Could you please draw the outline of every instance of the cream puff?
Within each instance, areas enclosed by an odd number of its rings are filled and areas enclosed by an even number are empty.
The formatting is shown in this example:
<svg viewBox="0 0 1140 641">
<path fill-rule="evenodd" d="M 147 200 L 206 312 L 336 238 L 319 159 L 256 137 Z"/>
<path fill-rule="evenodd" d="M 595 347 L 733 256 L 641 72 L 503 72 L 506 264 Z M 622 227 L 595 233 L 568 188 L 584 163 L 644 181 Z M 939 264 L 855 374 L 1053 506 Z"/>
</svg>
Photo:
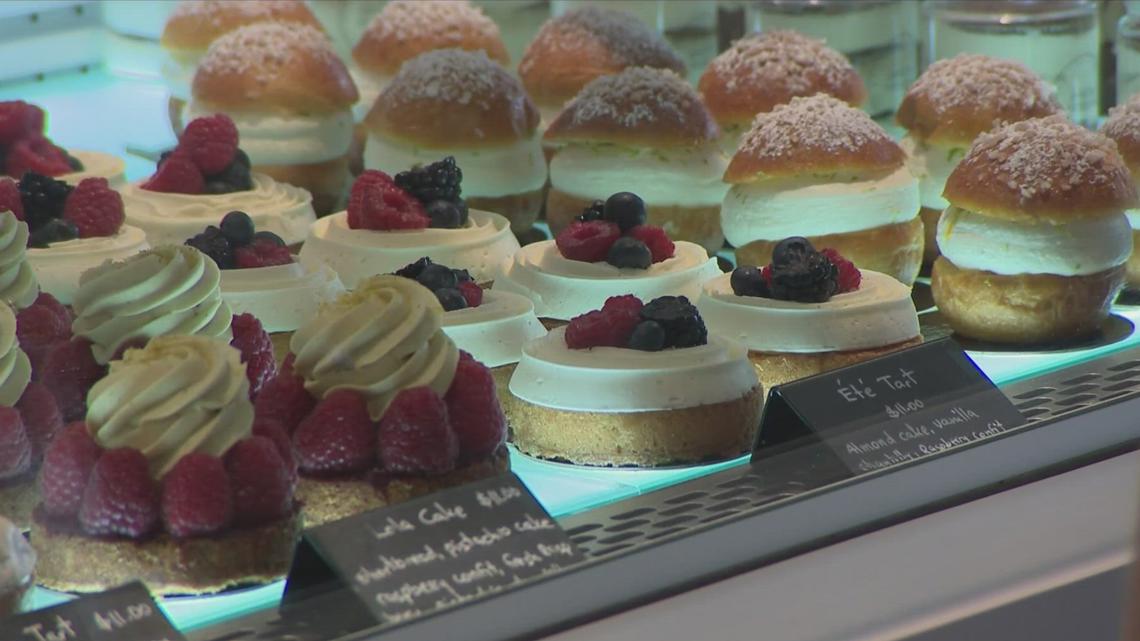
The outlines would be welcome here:
<svg viewBox="0 0 1140 641">
<path fill-rule="evenodd" d="M 833 97 L 821 94 L 810 97 L 799 97 L 766 113 L 758 114 L 723 176 L 730 185 L 720 216 L 727 240 L 736 247 L 737 264 L 764 265 L 771 261 L 772 250 L 779 241 L 790 236 L 806 236 L 814 246 L 833 248 L 862 268 L 884 273 L 909 286 L 915 281 L 921 264 L 924 236 L 920 217 L 918 180 L 910 173 L 903 149 L 866 114 Z"/>
<path fill-rule="evenodd" d="M 924 263 L 931 263 L 938 254 L 936 231 L 939 217 L 948 204 L 942 195 L 947 178 L 978 135 L 1000 124 L 1050 115 L 1061 111 L 1054 89 L 1021 63 L 978 54 L 960 54 L 952 58 L 937 61 L 930 65 L 906 93 L 896 113 L 896 121 L 908 131 L 901 143 L 911 159 L 912 171 L 920 178 L 921 212 L 925 233 Z"/>
<path fill-rule="evenodd" d="M 948 178 L 943 195 L 949 203 L 939 222 L 937 239 L 941 253 L 932 270 L 932 293 L 941 314 L 957 334 L 981 340 L 1012 344 L 1037 344 L 1079 339 L 1094 335 L 1108 315 L 1110 305 L 1123 286 L 1133 238 L 1125 212 L 1139 205 L 1131 174 L 1111 139 L 1084 129 L 1059 114 L 1010 124 L 979 136 Z"/>
<path fill-rule="evenodd" d="M 254 171 L 269 175 L 279 181 L 304 188 L 313 195 L 313 204 L 319 216 L 333 212 L 343 200 L 350 178 L 348 163 L 353 137 L 352 107 L 359 97 L 351 76 L 320 29 L 304 24 L 264 22 L 238 28 L 216 39 L 201 59 L 192 84 L 191 100 L 186 109 L 186 120 L 223 112 L 234 121 Z"/>
<path fill-rule="evenodd" d="M 1135 182 L 1140 176 L 1140 94 L 1131 97 L 1125 102 L 1109 110 L 1109 115 L 1101 130 L 1103 134 L 1115 142 L 1119 153 L 1128 167 Z M 1140 253 L 1134 252 L 1127 262 L 1125 288 L 1131 291 L 1140 290 Z M 1132 228 L 1134 246 L 1140 245 L 1140 209 L 1129 209 L 1125 213 Z"/>
</svg>

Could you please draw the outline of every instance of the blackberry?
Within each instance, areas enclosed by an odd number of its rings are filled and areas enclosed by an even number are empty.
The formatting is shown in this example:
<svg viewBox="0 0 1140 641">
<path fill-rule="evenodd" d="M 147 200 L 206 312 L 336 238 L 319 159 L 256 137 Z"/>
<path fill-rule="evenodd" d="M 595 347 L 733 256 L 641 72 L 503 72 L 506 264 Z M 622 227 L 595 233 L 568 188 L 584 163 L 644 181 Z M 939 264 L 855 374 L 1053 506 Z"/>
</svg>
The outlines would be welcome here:
<svg viewBox="0 0 1140 641">
<path fill-rule="evenodd" d="M 618 268 L 625 268 L 648 269 L 652 263 L 652 255 L 650 250 L 644 242 L 629 236 L 618 237 L 607 253 L 606 262 Z"/>
<path fill-rule="evenodd" d="M 467 269 L 451 269 L 456 278 L 457 283 L 468 282 L 473 282 L 473 278 Z"/>
<path fill-rule="evenodd" d="M 435 228 L 455 229 L 461 227 L 464 222 L 464 213 L 459 206 L 459 202 L 455 202 L 444 200 L 435 200 L 426 205 L 426 212 L 431 220 L 430 227 Z"/>
<path fill-rule="evenodd" d="M 32 172 L 28 172 L 18 181 L 18 187 L 27 222 L 31 231 L 35 231 L 53 218 L 62 218 L 65 201 L 72 191 L 72 187 L 64 182 Z"/>
<path fill-rule="evenodd" d="M 602 220 L 604 213 L 604 201 L 600 200 L 596 200 L 583 210 L 581 214 L 574 219 L 579 222 L 588 222 L 594 220 Z"/>
<path fill-rule="evenodd" d="M 458 285 L 457 277 L 451 269 L 445 266 L 437 264 L 432 264 L 424 267 L 416 278 L 417 282 L 426 287 L 434 292 L 444 289 L 455 289 Z"/>
<path fill-rule="evenodd" d="M 422 257 L 412 263 L 405 266 L 395 271 L 394 275 L 406 278 L 417 279 L 426 267 L 433 264 L 430 258 L 426 257 Z"/>
<path fill-rule="evenodd" d="M 79 235 L 78 229 L 74 223 L 62 218 L 52 218 L 29 235 L 28 246 L 35 248 L 46 248 L 52 243 L 77 239 Z"/>
<path fill-rule="evenodd" d="M 675 347 L 679 348 L 703 345 L 707 343 L 707 329 L 696 307 L 685 296 L 662 296 L 649 302 L 641 309 L 640 316 L 643 321 L 654 321 L 664 329 L 665 334 L 664 347 Z"/>
<path fill-rule="evenodd" d="M 233 246 L 217 226 L 208 226 L 205 231 L 187 240 L 185 244 L 195 248 L 207 255 L 223 270 L 236 268 Z"/>
<path fill-rule="evenodd" d="M 730 283 L 734 294 L 738 296 L 765 297 L 771 297 L 768 285 L 764 279 L 760 268 L 753 266 L 744 266 L 734 270 L 730 278 Z"/>
<path fill-rule="evenodd" d="M 627 345 L 629 348 L 644 351 L 658 351 L 664 348 L 666 338 L 666 334 L 664 328 L 657 321 L 647 320 L 639 323 L 635 326 Z"/>
<path fill-rule="evenodd" d="M 603 218 L 619 225 L 620 229 L 625 232 L 632 228 L 646 223 L 647 213 L 644 201 L 636 194 L 629 192 L 619 192 L 610 196 L 604 203 Z"/>
<path fill-rule="evenodd" d="M 434 293 L 445 311 L 453 311 L 463 309 L 468 306 L 466 300 L 458 289 L 454 288 L 442 288 L 434 291 Z"/>
<path fill-rule="evenodd" d="M 813 251 L 777 265 L 774 261 L 771 270 L 771 294 L 773 298 L 806 303 L 825 302 L 838 291 L 838 270 L 826 257 L 819 253 Z"/>
<path fill-rule="evenodd" d="M 448 156 L 443 159 L 425 166 L 418 165 L 409 170 L 397 173 L 394 180 L 397 186 L 406 191 L 418 200 L 424 203 L 429 203 L 437 200 L 458 201 L 461 193 L 462 170 L 456 165 L 454 157 Z"/>
</svg>

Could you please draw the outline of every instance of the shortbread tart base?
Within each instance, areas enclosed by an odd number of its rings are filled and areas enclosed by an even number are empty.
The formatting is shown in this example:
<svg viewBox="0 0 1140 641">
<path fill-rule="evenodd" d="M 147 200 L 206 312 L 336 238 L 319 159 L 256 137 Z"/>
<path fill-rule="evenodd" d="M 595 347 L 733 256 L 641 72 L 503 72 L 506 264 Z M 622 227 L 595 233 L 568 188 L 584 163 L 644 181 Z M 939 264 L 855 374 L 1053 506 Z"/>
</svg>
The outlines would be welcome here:
<svg viewBox="0 0 1140 641">
<path fill-rule="evenodd" d="M 765 388 L 769 389 L 775 386 L 876 358 L 895 351 L 922 344 L 923 338 L 919 336 L 910 340 L 881 347 L 857 350 L 810 353 L 798 353 L 749 351 L 748 356 Z"/>
</svg>

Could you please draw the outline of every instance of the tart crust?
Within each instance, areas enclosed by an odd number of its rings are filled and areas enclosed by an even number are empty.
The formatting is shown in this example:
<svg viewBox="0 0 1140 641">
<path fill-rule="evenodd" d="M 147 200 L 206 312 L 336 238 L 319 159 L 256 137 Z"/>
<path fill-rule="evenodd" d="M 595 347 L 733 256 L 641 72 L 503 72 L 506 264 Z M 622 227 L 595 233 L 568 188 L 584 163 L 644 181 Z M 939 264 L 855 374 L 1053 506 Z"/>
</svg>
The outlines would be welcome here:
<svg viewBox="0 0 1140 641">
<path fill-rule="evenodd" d="M 647 222 L 664 228 L 673 241 L 687 241 L 702 245 L 711 256 L 721 250 L 725 241 L 720 221 L 720 205 L 692 207 L 673 206 L 653 203 L 647 203 L 648 217 Z M 546 217 L 552 233 L 556 235 L 573 221 L 592 201 L 551 188 L 547 197 L 546 210 Z"/>
<path fill-rule="evenodd" d="M 775 386 L 876 358 L 895 351 L 922 344 L 924 339 L 920 336 L 909 340 L 881 347 L 856 350 L 813 353 L 798 353 L 749 351 L 748 356 L 765 388 L 770 389 Z"/>
</svg>

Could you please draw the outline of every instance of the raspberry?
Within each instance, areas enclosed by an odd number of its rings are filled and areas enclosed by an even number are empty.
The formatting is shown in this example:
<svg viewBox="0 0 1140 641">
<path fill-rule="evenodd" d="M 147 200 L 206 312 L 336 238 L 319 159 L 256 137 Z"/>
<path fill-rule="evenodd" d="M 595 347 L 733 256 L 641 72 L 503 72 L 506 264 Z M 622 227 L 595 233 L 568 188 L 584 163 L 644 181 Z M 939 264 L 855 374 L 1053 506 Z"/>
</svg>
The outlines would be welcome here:
<svg viewBox="0 0 1140 641">
<path fill-rule="evenodd" d="M 379 444 L 378 451 L 384 470 L 391 473 L 442 474 L 454 470 L 459 454 L 459 441 L 449 422 L 447 404 L 430 388 L 425 386 L 406 389 L 397 394 L 380 421 L 378 433 Z"/>
<path fill-rule="evenodd" d="M 272 440 L 259 436 L 252 436 L 236 443 L 225 455 L 224 464 L 229 475 L 236 523 L 243 526 L 254 526 L 278 519 L 288 514 L 293 508 L 292 483 L 286 466 Z"/>
<path fill-rule="evenodd" d="M 181 458 L 163 479 L 161 503 L 162 518 L 166 531 L 175 538 L 183 538 L 207 535 L 221 531 L 228 526 L 234 517 L 233 498 L 227 473 L 224 464 L 219 458 L 201 453 L 191 453 Z"/>
<path fill-rule="evenodd" d="M 506 421 L 496 393 L 493 376 L 487 367 L 470 357 L 459 360 L 453 381 L 445 396 L 448 417 L 459 442 L 460 461 L 473 461 L 489 456 L 506 441 Z"/>
<path fill-rule="evenodd" d="M 279 367 L 279 373 L 284 373 L 293 374 L 294 366 L 296 356 L 292 352 L 288 352 Z"/>
<path fill-rule="evenodd" d="M 16 405 L 26 429 L 33 448 L 33 456 L 38 460 L 64 424 L 63 418 L 52 392 L 40 382 L 33 381 L 28 384 Z"/>
<path fill-rule="evenodd" d="M 0 180 L 0 212 L 5 211 L 11 211 L 19 221 L 25 220 L 25 214 L 18 186 L 16 182 L 6 178 Z"/>
<path fill-rule="evenodd" d="M 604 303 L 601 311 L 611 316 L 634 317 L 638 316 L 644 305 L 642 301 L 633 295 L 611 296 Z"/>
<path fill-rule="evenodd" d="M 366 170 L 354 183 L 350 193 L 347 217 L 348 226 L 353 229 L 395 230 L 424 229 L 431 223 L 422 203 L 397 186 L 387 174 L 373 170 Z"/>
<path fill-rule="evenodd" d="M 177 151 L 165 159 L 150 178 L 142 184 L 141 188 L 145 190 L 168 193 L 201 194 L 204 189 L 204 177 L 187 153 Z"/>
<path fill-rule="evenodd" d="M 90 473 L 103 451 L 92 438 L 85 423 L 78 422 L 67 425 L 51 443 L 46 451 L 40 473 L 39 484 L 43 506 L 48 513 L 55 516 L 74 516 L 78 514 Z"/>
<path fill-rule="evenodd" d="M 57 176 L 72 172 L 66 153 L 52 143 L 46 138 L 40 135 L 32 135 L 16 142 L 9 148 L 5 163 L 5 170 L 8 175 L 19 178 L 26 173 L 31 172 L 47 176 Z"/>
<path fill-rule="evenodd" d="M 298 426 L 293 436 L 300 469 L 310 473 L 348 473 L 361 471 L 372 465 L 375 459 L 375 427 L 371 421 L 364 397 L 354 390 L 336 390 L 327 395 Z"/>
<path fill-rule="evenodd" d="M 621 231 L 616 223 L 600 220 L 585 222 L 574 222 L 556 236 L 555 241 L 558 248 L 563 257 L 572 260 L 587 262 L 597 262 L 604 261 L 611 247 L 621 235 Z"/>
<path fill-rule="evenodd" d="M 29 436 L 19 413 L 14 407 L 0 407 L 0 480 L 12 479 L 21 475 L 31 469 L 33 450 Z"/>
<path fill-rule="evenodd" d="M 566 346 L 572 349 L 579 349 L 604 346 L 615 347 L 623 347 L 627 345 L 635 327 L 640 322 L 639 313 L 642 307 L 641 301 L 632 295 L 609 297 L 601 310 L 595 310 L 571 319 L 565 331 Z"/>
<path fill-rule="evenodd" d="M 467 303 L 467 307 L 477 307 L 482 304 L 483 296 L 483 290 L 479 285 L 472 281 L 458 282 L 457 288 Z"/>
<path fill-rule="evenodd" d="M 246 364 L 251 398 L 255 398 L 266 383 L 276 375 L 276 362 L 271 341 L 260 322 L 252 314 L 245 313 L 234 315 L 231 324 L 231 330 L 234 335 L 230 345 L 242 351 L 242 362 Z"/>
<path fill-rule="evenodd" d="M 276 419 L 256 417 L 252 426 L 252 435 L 266 438 L 273 441 L 289 473 L 291 482 L 295 484 L 297 480 L 298 466 L 290 437 L 282 425 Z"/>
<path fill-rule="evenodd" d="M 826 248 L 819 252 L 825 257 L 836 267 L 838 274 L 837 278 L 838 286 L 838 291 L 835 293 L 845 293 L 857 290 L 861 283 L 861 273 L 852 261 L 845 259 L 837 250 L 830 248 Z"/>
<path fill-rule="evenodd" d="M 178 148 L 185 152 L 203 175 L 217 174 L 227 168 L 237 151 L 239 138 L 238 131 L 232 120 L 224 114 L 219 113 L 208 117 L 202 117 L 192 120 L 185 128 L 180 138 Z"/>
<path fill-rule="evenodd" d="M 110 188 L 107 180 L 103 178 L 86 178 L 79 183 L 65 201 L 64 218 L 75 224 L 81 238 L 114 236 L 118 232 L 124 221 L 124 212 L 122 199 L 119 193 Z"/>
<path fill-rule="evenodd" d="M 73 319 L 70 311 L 57 299 L 52 295 L 46 292 L 41 291 L 33 303 L 33 306 L 42 306 L 52 310 L 69 328 Z M 68 337 L 70 337 L 70 328 L 68 331 Z"/>
<path fill-rule="evenodd" d="M 652 225 L 639 225 L 628 230 L 627 235 L 642 241 L 650 250 L 653 263 L 661 262 L 674 256 L 675 250 L 675 245 L 663 228 Z"/>
<path fill-rule="evenodd" d="M 64 418 L 68 421 L 82 419 L 86 412 L 86 396 L 91 387 L 106 373 L 106 367 L 98 364 L 95 360 L 88 341 L 74 338 L 54 344 L 46 353 L 39 376 L 41 381 L 53 392 Z"/>
<path fill-rule="evenodd" d="M 22 101 L 2 101 L 0 105 L 0 145 L 6 146 L 14 144 L 19 140 L 30 135 L 43 134 L 44 112 L 38 107 Z"/>
<path fill-rule="evenodd" d="M 272 419 L 277 421 L 291 434 L 316 405 L 316 400 L 307 391 L 304 386 L 304 379 L 292 373 L 282 372 L 266 383 L 254 401 L 255 415 L 258 419 Z"/>
<path fill-rule="evenodd" d="M 287 265 L 293 263 L 293 258 L 287 247 L 275 243 L 267 240 L 256 240 L 250 245 L 238 248 L 235 252 L 236 266 L 240 269 Z"/>
<path fill-rule="evenodd" d="M 52 307 L 47 305 L 35 304 L 17 313 L 17 340 L 31 362 L 33 372 L 36 377 L 40 375 L 47 352 L 57 343 L 67 341 L 70 337 L 70 322 L 66 322 Z"/>
<path fill-rule="evenodd" d="M 158 526 L 160 518 L 160 492 L 158 486 L 150 477 L 147 460 L 140 451 L 130 448 L 119 448 L 105 451 L 95 464 L 90 474 L 79 512 L 79 523 L 87 534 L 94 536 L 121 536 L 138 539 L 150 533 Z"/>
<path fill-rule="evenodd" d="M 761 270 L 761 277 L 770 289 L 772 282 L 771 265 L 765 265 Z"/>
</svg>

